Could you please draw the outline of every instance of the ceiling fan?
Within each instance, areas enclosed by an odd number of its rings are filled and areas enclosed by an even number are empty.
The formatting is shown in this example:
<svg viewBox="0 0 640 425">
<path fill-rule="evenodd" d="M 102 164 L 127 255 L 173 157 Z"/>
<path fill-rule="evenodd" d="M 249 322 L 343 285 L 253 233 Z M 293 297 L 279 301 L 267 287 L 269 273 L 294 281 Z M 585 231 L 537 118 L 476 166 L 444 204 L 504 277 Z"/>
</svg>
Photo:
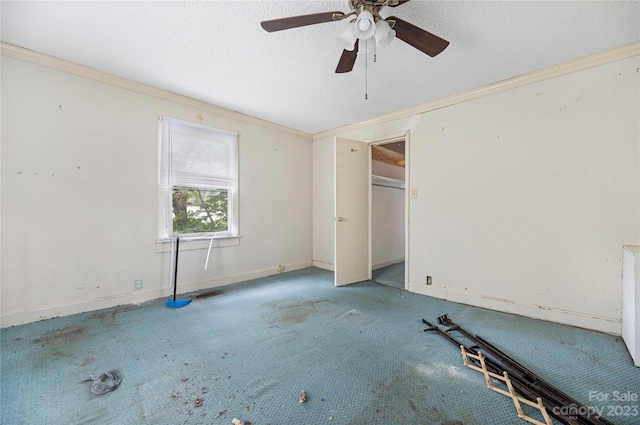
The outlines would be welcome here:
<svg viewBox="0 0 640 425">
<path fill-rule="evenodd" d="M 360 44 L 364 42 L 365 49 L 369 47 L 368 41 L 373 41 L 377 47 L 385 47 L 396 37 L 433 58 L 440 53 L 448 46 L 449 42 L 410 23 L 393 16 L 384 19 L 380 16 L 380 12 L 385 6 L 396 7 L 408 2 L 410 0 L 349 0 L 350 11 L 346 13 L 338 11 L 317 13 L 262 21 L 261 25 L 267 32 L 272 32 L 327 22 L 339 21 L 351 17 L 350 25 L 338 38 L 338 42 L 344 49 L 335 72 L 340 73 L 350 72 L 353 68 L 356 60 Z"/>
</svg>

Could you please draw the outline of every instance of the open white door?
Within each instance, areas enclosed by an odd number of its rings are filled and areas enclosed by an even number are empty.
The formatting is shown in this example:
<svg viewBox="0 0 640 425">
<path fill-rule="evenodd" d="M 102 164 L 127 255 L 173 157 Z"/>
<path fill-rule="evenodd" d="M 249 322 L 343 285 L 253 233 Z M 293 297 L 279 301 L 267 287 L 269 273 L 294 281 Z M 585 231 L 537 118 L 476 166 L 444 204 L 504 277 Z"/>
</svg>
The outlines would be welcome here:
<svg viewBox="0 0 640 425">
<path fill-rule="evenodd" d="M 335 285 L 340 286 L 370 279 L 371 268 L 369 262 L 369 199 L 370 193 L 369 146 L 365 143 L 337 137 L 334 142 L 335 164 L 334 212 L 335 268 Z"/>
</svg>

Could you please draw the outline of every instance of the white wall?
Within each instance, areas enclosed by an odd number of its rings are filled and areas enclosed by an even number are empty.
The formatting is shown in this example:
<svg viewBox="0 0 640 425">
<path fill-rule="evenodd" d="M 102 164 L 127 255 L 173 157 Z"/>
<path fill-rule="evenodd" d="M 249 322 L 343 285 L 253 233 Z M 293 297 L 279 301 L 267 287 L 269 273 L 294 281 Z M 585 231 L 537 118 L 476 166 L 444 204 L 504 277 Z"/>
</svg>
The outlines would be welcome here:
<svg viewBox="0 0 640 425">
<path fill-rule="evenodd" d="M 373 270 L 403 261 L 405 256 L 405 189 L 373 185 L 371 196 L 371 244 L 372 266 Z"/>
<path fill-rule="evenodd" d="M 391 164 L 386 163 L 379 161 L 371 160 L 371 169 L 372 175 L 382 176 L 398 180 L 405 181 L 405 168 Z"/>
<path fill-rule="evenodd" d="M 410 201 L 409 253 L 409 290 L 455 301 L 619 334 L 621 330 L 621 246 L 640 243 L 640 161 L 639 56 L 633 56 L 445 107 L 418 115 L 342 132 L 339 136 L 366 141 L 410 128 L 409 155 L 409 189 L 418 189 L 418 198 Z M 324 150 L 332 137 L 326 136 L 314 141 L 314 167 L 327 167 L 332 159 Z M 329 222 L 333 204 L 315 202 L 314 227 L 321 228 Z M 321 254 L 327 257 L 330 246 L 320 245 L 314 235 L 314 260 Z M 424 285 L 426 274 L 433 277 L 433 286 Z M 320 194 L 326 189 L 314 185 L 314 190 Z M 330 187 L 331 180 L 318 182 Z"/>
<path fill-rule="evenodd" d="M 329 270 L 334 270 L 334 206 L 334 180 L 335 176 L 334 159 L 334 139 L 330 137 L 313 143 L 313 266 Z"/>
<path fill-rule="evenodd" d="M 239 133 L 239 222 L 241 238 L 239 245 L 213 249 L 207 272 L 203 270 L 207 244 L 181 243 L 178 290 L 184 292 L 276 273 L 278 265 L 285 265 L 288 270 L 310 266 L 312 258 L 312 145 L 309 139 L 295 133 L 231 118 L 67 73 L 2 56 L 2 269 L 1 310 L 3 327 L 45 318 L 169 295 L 169 256 L 164 245 L 156 243 L 157 215 L 157 116 L 164 115 L 195 122 L 199 113 L 203 116 L 203 124 Z M 134 292 L 133 280 L 144 278 L 144 290 Z"/>
<path fill-rule="evenodd" d="M 405 256 L 405 189 L 373 185 L 371 196 L 371 244 L 372 266 L 373 270 L 403 261 Z M 405 168 L 379 161 L 371 160 L 371 174 L 375 175 L 405 181 Z"/>
</svg>

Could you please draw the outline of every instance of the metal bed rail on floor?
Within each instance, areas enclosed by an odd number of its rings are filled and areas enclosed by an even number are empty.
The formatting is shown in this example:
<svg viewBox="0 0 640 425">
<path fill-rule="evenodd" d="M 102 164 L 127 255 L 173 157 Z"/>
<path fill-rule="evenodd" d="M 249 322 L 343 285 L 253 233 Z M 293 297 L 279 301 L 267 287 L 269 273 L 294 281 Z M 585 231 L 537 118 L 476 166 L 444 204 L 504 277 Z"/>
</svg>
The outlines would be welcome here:
<svg viewBox="0 0 640 425">
<path fill-rule="evenodd" d="M 516 392 L 530 400 L 537 400 L 539 394 L 526 382 L 524 382 L 517 376 L 510 380 Z M 458 348 L 463 347 L 467 353 L 471 353 L 478 357 L 481 354 L 473 348 L 465 346 L 435 325 L 433 325 L 424 319 L 422 319 L 423 323 L 429 326 L 424 332 L 430 331 L 434 331 L 446 339 Z M 504 373 L 503 367 L 491 359 L 485 357 L 484 359 L 486 369 L 496 375 Z M 570 425 L 582 425 L 581 423 L 576 421 L 571 417 L 562 414 L 553 416 L 557 417 L 563 424 Z M 481 366 L 479 362 L 474 358 L 472 358 L 471 363 L 473 363 L 477 366 Z"/>
<path fill-rule="evenodd" d="M 511 376 L 516 375 L 534 384 L 537 390 L 546 395 L 549 400 L 555 403 L 550 409 L 562 407 L 566 407 L 566 411 L 578 412 L 575 416 L 581 424 L 590 425 L 613 425 L 612 423 L 586 407 L 571 397 L 545 381 L 522 365 L 482 338 L 476 335 L 471 334 L 456 324 L 446 314 L 438 318 L 438 323 L 451 326 L 446 332 L 456 331 L 474 343 L 478 347 L 504 365 L 509 371 Z M 579 412 L 586 412 L 584 415 Z"/>
<path fill-rule="evenodd" d="M 445 332 L 423 319 L 421 320 L 429 327 L 423 331 L 435 331 L 444 337 L 458 348 L 464 347 L 467 353 L 478 356 L 480 348 L 499 362 L 484 357 L 487 371 L 502 377 L 504 372 L 508 372 L 510 381 L 516 391 L 531 402 L 536 403 L 539 396 L 548 412 L 562 423 L 568 425 L 614 425 L 594 411 L 586 408 L 576 401 L 556 388 L 547 383 L 527 369 L 484 340 L 467 332 L 449 319 L 447 315 L 438 317 L 438 322 L 451 327 Z M 455 330 L 475 344 L 471 347 L 465 346 L 447 333 Z M 472 357 L 472 363 L 477 367 L 482 367 L 478 359 Z M 585 414 L 569 414 L 569 412 L 588 412 Z"/>
</svg>

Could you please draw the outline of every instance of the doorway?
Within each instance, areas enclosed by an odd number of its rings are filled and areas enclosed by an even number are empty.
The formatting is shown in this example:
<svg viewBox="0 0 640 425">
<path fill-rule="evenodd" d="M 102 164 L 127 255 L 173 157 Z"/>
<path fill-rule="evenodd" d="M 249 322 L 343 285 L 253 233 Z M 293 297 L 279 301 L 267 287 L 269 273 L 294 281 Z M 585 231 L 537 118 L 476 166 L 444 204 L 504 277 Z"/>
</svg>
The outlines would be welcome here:
<svg viewBox="0 0 640 425">
<path fill-rule="evenodd" d="M 406 240 L 406 210 L 407 198 L 405 189 L 407 164 L 406 135 L 393 139 L 371 143 L 371 196 L 370 205 L 371 275 L 373 281 L 390 286 L 405 289 L 406 279 L 405 262 Z"/>
</svg>

